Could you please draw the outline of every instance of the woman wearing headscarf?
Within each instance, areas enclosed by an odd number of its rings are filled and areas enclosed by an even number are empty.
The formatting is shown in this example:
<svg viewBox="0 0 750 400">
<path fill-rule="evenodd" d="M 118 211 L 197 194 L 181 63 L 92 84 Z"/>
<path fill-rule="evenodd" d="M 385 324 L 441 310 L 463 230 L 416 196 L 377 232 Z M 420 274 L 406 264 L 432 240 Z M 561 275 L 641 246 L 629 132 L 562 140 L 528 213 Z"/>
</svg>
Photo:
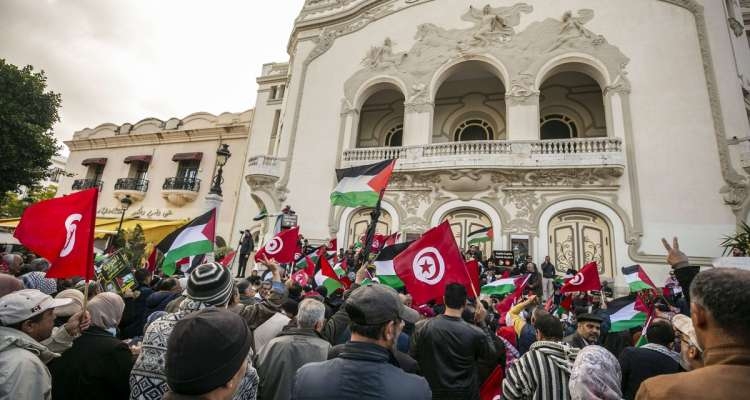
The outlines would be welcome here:
<svg viewBox="0 0 750 400">
<path fill-rule="evenodd" d="M 72 348 L 67 351 L 59 358 L 49 363 L 49 367 L 52 378 L 52 399 L 128 399 L 130 393 L 128 381 L 133 364 L 133 358 L 127 345 L 116 337 L 116 328 L 122 316 L 125 301 L 118 295 L 107 291 L 97 295 L 88 302 L 88 310 L 91 316 L 91 325 L 74 343 Z"/>
<path fill-rule="evenodd" d="M 568 386 L 570 391 L 571 399 L 576 400 L 622 400 L 622 394 L 620 386 L 621 382 L 621 374 L 619 362 L 609 351 L 599 345 L 589 345 L 579 351 L 572 368 Z"/>
</svg>

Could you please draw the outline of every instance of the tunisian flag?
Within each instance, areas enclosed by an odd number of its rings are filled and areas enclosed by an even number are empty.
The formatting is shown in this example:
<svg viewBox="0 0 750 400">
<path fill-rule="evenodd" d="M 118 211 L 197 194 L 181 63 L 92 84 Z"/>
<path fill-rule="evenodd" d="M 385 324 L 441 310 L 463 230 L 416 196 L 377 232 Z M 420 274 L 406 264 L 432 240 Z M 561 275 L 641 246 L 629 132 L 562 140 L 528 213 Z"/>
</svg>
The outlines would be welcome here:
<svg viewBox="0 0 750 400">
<path fill-rule="evenodd" d="M 581 292 L 593 290 L 601 290 L 602 286 L 600 280 L 596 261 L 593 261 L 584 265 L 574 277 L 569 280 L 561 287 L 560 291 L 561 293 L 576 292 Z"/>
<path fill-rule="evenodd" d="M 299 234 L 299 227 L 294 227 L 294 228 L 283 230 L 256 252 L 254 257 L 255 261 L 260 262 L 265 257 L 269 259 L 273 259 L 280 263 L 292 263 L 295 259 L 295 252 L 297 252 L 297 245 Z"/>
<path fill-rule="evenodd" d="M 25 210 L 13 235 L 27 248 L 50 261 L 50 268 L 46 274 L 46 278 L 58 278 L 81 277 L 91 281 L 94 275 L 93 257 L 94 241 L 94 231 L 98 193 L 98 189 L 92 188 L 61 197 L 43 201 L 33 204 Z"/>
<path fill-rule="evenodd" d="M 393 260 L 394 269 L 412 296 L 414 305 L 420 305 L 425 304 L 432 300 L 441 300 L 444 294 L 446 285 L 450 283 L 458 283 L 464 285 L 469 293 L 473 293 L 472 285 L 463 259 L 460 254 L 452 232 L 447 221 L 424 233 L 422 237 L 414 242 L 405 250 L 397 255 Z"/>
</svg>

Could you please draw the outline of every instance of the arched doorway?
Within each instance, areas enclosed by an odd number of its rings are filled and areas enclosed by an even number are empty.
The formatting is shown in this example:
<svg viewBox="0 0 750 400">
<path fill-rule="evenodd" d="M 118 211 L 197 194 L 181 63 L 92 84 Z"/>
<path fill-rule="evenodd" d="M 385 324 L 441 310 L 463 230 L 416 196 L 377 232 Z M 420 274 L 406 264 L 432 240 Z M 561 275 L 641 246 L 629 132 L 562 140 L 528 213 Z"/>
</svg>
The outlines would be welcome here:
<svg viewBox="0 0 750 400">
<path fill-rule="evenodd" d="M 611 228 L 606 220 L 597 214 L 587 211 L 576 210 L 560 212 L 549 221 L 549 255 L 558 272 L 563 273 L 571 267 L 577 270 L 586 263 L 593 261 L 597 262 L 600 275 L 605 275 L 610 278 L 614 278 L 614 270 L 612 250 L 612 235 Z"/>
<path fill-rule="evenodd" d="M 470 234 L 489 227 L 492 228 L 492 223 L 489 217 L 481 211 L 466 208 L 468 209 L 460 209 L 452 211 L 443 217 L 443 221 L 448 221 L 452 231 L 460 250 L 464 251 L 469 248 Z M 474 243 L 482 253 L 483 258 L 491 257 L 492 245 L 492 239 Z"/>
<path fill-rule="evenodd" d="M 355 211 L 350 218 L 346 240 L 346 247 L 356 244 L 366 233 L 371 219 L 370 213 L 372 212 L 373 208 L 362 208 Z M 388 211 L 381 209 L 381 212 L 376 229 L 376 233 L 387 235 L 391 235 L 392 219 L 390 214 Z"/>
</svg>

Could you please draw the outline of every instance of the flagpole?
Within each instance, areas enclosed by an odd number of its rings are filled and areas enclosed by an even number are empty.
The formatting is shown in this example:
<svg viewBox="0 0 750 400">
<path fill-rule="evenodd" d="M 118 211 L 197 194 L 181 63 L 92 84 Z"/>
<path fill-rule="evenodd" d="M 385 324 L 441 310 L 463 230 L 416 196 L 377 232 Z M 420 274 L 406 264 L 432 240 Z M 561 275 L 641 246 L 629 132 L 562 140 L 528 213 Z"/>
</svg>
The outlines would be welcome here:
<svg viewBox="0 0 750 400">
<path fill-rule="evenodd" d="M 385 191 L 385 186 L 379 193 L 378 200 L 374 209 L 371 213 L 371 220 L 370 225 L 368 229 L 362 253 L 361 252 L 360 258 L 362 261 L 362 265 L 365 265 L 368 261 L 372 240 L 373 240 L 377 226 L 378 221 L 381 213 L 381 204 L 383 196 Z"/>
</svg>

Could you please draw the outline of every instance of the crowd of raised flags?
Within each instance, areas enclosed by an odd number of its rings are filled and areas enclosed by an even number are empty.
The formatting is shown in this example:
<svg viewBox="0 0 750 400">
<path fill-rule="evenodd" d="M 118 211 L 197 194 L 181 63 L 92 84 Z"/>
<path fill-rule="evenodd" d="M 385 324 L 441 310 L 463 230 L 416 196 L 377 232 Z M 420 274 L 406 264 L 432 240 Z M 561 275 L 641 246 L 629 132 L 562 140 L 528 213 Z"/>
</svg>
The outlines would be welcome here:
<svg viewBox="0 0 750 400">
<path fill-rule="evenodd" d="M 282 230 L 260 246 L 253 257 L 258 265 L 280 264 L 281 271 L 273 271 L 288 288 L 296 287 L 326 304 L 329 325 L 341 308 L 344 297 L 361 286 L 378 285 L 390 287 L 408 297 L 409 306 L 429 319 L 443 310 L 444 295 L 450 285 L 462 285 L 476 311 L 487 308 L 487 318 L 503 360 L 492 366 L 482 378 L 481 398 L 491 400 L 501 397 L 506 368 L 530 349 L 522 349 L 524 326 L 533 326 L 535 311 L 531 308 L 525 319 L 520 316 L 519 311 L 534 303 L 532 284 L 541 280 L 535 264 L 529 261 L 518 265 L 490 267 L 489 259 L 477 259 L 459 249 L 447 221 L 424 232 L 416 240 L 402 241 L 399 232 L 381 233 L 370 231 L 345 251 L 338 251 L 335 238 L 316 248 L 303 245 L 301 238 L 304 227 L 298 226 Z M 590 261 L 572 273 L 558 274 L 554 277 L 554 292 L 537 302 L 539 307 L 560 321 L 567 334 L 574 334 L 581 321 L 593 321 L 601 325 L 602 333 L 593 344 L 602 345 L 617 356 L 623 345 L 608 343 L 609 337 L 633 338 L 632 344 L 646 347 L 651 323 L 686 306 L 675 302 L 683 290 L 672 282 L 668 290 L 654 283 L 640 265 L 621 267 L 622 275 L 631 293 L 617 298 L 608 298 L 600 278 L 598 262 Z M 88 300 L 89 281 L 96 280 L 102 273 L 93 261 L 93 224 L 96 207 L 96 188 L 32 205 L 24 214 L 15 235 L 28 249 L 48 259 L 52 265 L 46 272 L 46 278 L 84 278 L 85 296 Z M 144 267 L 166 279 L 171 276 L 189 276 L 201 262 L 212 261 L 216 228 L 216 211 L 211 209 L 165 237 L 150 253 Z M 346 207 L 378 207 L 395 167 L 393 159 L 384 162 L 336 171 L 339 183 L 330 196 L 334 205 Z M 473 246 L 493 240 L 493 231 L 490 226 L 468 233 L 468 243 Z M 278 287 L 257 295 L 260 301 L 270 301 Z M 234 254 L 228 254 L 219 265 L 226 269 L 231 268 Z M 133 293 L 121 285 L 119 292 L 125 297 Z M 564 399 L 570 395 L 561 388 L 558 394 Z M 527 398 L 549 398 L 542 395 Z"/>
</svg>

